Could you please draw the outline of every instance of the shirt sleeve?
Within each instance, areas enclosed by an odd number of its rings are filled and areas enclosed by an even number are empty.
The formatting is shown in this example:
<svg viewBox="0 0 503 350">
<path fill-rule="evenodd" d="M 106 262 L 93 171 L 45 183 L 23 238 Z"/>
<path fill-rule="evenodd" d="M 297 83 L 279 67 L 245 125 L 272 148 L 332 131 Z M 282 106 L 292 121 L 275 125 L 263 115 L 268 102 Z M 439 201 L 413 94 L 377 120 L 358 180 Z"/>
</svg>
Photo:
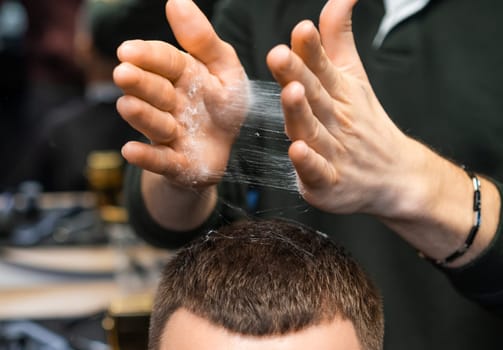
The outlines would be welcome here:
<svg viewBox="0 0 503 350">
<path fill-rule="evenodd" d="M 125 195 L 125 204 L 128 211 L 129 218 L 129 222 L 136 234 L 148 243 L 159 248 L 174 249 L 181 247 L 196 237 L 207 232 L 212 229 L 234 221 L 246 216 L 244 210 L 239 208 L 243 208 L 246 204 L 245 200 L 244 187 L 237 184 L 223 183 L 219 186 L 219 198 L 217 205 L 208 219 L 199 227 L 193 230 L 187 231 L 177 231 L 169 230 L 159 225 L 151 216 L 146 207 L 141 191 L 141 169 L 130 165 L 126 172 L 124 191 Z"/>
</svg>

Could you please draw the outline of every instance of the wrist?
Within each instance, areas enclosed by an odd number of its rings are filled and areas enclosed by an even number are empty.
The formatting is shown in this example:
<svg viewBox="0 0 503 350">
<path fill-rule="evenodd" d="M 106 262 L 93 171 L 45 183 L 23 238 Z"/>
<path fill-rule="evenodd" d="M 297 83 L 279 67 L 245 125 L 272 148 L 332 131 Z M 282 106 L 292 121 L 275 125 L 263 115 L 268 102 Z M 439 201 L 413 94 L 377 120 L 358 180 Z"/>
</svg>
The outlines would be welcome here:
<svg viewBox="0 0 503 350">
<path fill-rule="evenodd" d="M 399 150 L 394 156 L 394 161 L 383 178 L 382 182 L 379 184 L 380 192 L 378 196 L 381 200 L 377 202 L 373 214 L 383 219 L 387 219 L 401 221 L 414 221 L 423 216 L 425 210 L 435 205 L 435 201 L 438 196 L 438 191 L 442 189 L 441 179 L 434 173 L 439 170 L 439 166 L 443 166 L 445 161 L 420 142 L 405 136 L 406 140 L 402 142 Z"/>
<path fill-rule="evenodd" d="M 482 176 L 478 175 L 480 182 L 480 200 L 481 209 L 480 226 L 472 244 L 468 249 L 465 254 L 445 265 L 446 267 L 453 268 L 463 266 L 477 258 L 488 248 L 493 240 L 498 229 L 501 207 L 501 201 L 499 191 L 495 185 L 490 181 Z M 465 240 L 470 232 L 465 230 L 464 238 Z"/>
<path fill-rule="evenodd" d="M 473 218 L 473 223 L 463 243 L 460 245 L 448 255 L 442 258 L 433 258 L 426 256 L 420 251 L 420 256 L 429 260 L 435 264 L 444 267 L 449 266 L 463 260 L 463 258 L 471 254 L 467 254 L 467 253 L 473 244 L 480 229 L 481 223 L 481 182 L 475 173 L 463 166 L 462 168 L 466 173 L 468 177 L 472 182 L 473 188 L 473 198 L 472 202 Z"/>
<path fill-rule="evenodd" d="M 473 224 L 473 183 L 461 167 L 441 157 L 430 149 L 413 139 L 409 149 L 403 148 L 410 155 L 406 160 L 402 159 L 403 165 L 394 181 L 390 204 L 390 210 L 381 217 L 382 221 L 395 231 L 415 248 L 431 258 L 441 260 L 448 256 L 463 244 Z"/>
<path fill-rule="evenodd" d="M 415 141 L 414 157 L 407 160 L 399 178 L 395 178 L 391 193 L 390 210 L 380 217 L 382 221 L 416 249 L 432 259 L 441 261 L 463 247 L 474 225 L 474 185 L 472 180 L 461 167 L 441 157 L 428 148 Z M 459 267 L 471 261 L 481 254 L 489 245 L 496 232 L 499 223 L 500 201 L 499 192 L 493 183 L 478 175 L 480 182 L 481 208 L 481 220 L 477 235 L 469 248 L 465 253 L 446 265 L 448 267 Z"/>
<path fill-rule="evenodd" d="M 141 183 L 141 189 L 146 208 L 152 217 L 158 224 L 167 229 L 177 231 L 187 231 L 198 227 L 210 216 L 217 202 L 217 194 L 216 185 L 194 188 L 184 187 L 176 185 L 163 176 L 144 170 L 143 169 Z"/>
</svg>

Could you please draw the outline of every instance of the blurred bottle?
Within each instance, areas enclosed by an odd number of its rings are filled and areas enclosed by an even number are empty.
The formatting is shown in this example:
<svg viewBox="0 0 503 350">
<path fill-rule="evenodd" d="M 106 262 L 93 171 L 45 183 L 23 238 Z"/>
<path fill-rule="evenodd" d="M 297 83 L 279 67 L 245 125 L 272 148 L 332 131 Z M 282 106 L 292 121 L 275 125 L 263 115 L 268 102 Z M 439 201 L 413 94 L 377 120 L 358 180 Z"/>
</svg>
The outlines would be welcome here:
<svg viewBox="0 0 503 350">
<path fill-rule="evenodd" d="M 92 151 L 87 158 L 87 163 L 86 176 L 91 190 L 94 191 L 97 196 L 97 203 L 99 207 L 108 206 L 121 206 L 121 193 L 123 182 L 123 176 L 124 162 L 122 157 L 118 151 Z"/>
</svg>

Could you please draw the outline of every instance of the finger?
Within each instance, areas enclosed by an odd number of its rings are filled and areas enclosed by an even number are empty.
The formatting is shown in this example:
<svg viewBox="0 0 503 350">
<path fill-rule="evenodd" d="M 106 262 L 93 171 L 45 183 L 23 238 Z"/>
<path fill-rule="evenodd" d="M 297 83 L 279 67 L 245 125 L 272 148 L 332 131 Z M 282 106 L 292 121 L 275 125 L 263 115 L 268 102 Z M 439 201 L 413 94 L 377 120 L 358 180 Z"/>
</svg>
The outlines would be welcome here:
<svg viewBox="0 0 503 350">
<path fill-rule="evenodd" d="M 123 156 L 128 162 L 141 168 L 155 173 L 174 178 L 184 174 L 187 170 L 189 165 L 186 157 L 183 155 L 166 146 L 158 145 L 151 145 L 135 141 L 130 141 L 124 145 L 121 152 Z"/>
<path fill-rule="evenodd" d="M 267 57 L 267 63 L 274 77 L 282 87 L 296 80 L 304 86 L 306 96 L 313 112 L 320 120 L 324 125 L 334 123 L 334 106 L 332 98 L 324 88 L 318 79 L 306 66 L 300 58 L 285 45 L 279 45 L 271 50 Z"/>
<path fill-rule="evenodd" d="M 327 54 L 331 61 L 339 68 L 349 71 L 357 76 L 361 78 L 366 78 L 366 74 L 358 54 L 355 44 L 352 29 L 352 24 L 351 20 L 353 7 L 357 2 L 357 0 L 329 0 L 325 5 L 320 15 L 320 20 L 319 24 L 321 36 L 321 40 Z"/>
<path fill-rule="evenodd" d="M 178 122 L 174 119 L 170 113 L 162 111 L 143 101 L 133 96 L 128 95 L 120 97 L 117 101 L 117 109 L 123 118 L 125 120 L 135 129 L 144 135 L 149 139 L 155 143 L 162 144 L 168 144 L 174 140 L 179 136 L 179 127 Z"/>
<path fill-rule="evenodd" d="M 295 168 L 304 189 L 309 190 L 332 187 L 335 185 L 337 178 L 337 174 L 335 168 L 330 165 L 327 160 L 312 149 L 303 141 L 296 141 L 289 147 L 289 156 Z"/>
<path fill-rule="evenodd" d="M 292 141 L 302 140 L 311 148 L 328 159 L 332 158 L 334 150 L 336 150 L 338 141 L 331 136 L 326 129 L 313 114 L 304 94 L 304 87 L 300 84 L 296 82 L 292 82 L 284 88 L 281 95 L 282 103 L 285 119 L 285 125 L 286 133 Z"/>
<path fill-rule="evenodd" d="M 241 64 L 232 46 L 221 40 L 216 33 L 209 21 L 192 0 L 169 0 L 166 5 L 166 14 L 171 27 L 177 40 L 184 49 L 206 65 L 210 72 L 218 76 L 233 67 L 241 69 Z"/>
<path fill-rule="evenodd" d="M 344 79 L 339 71 L 330 60 L 325 51 L 321 43 L 321 39 L 319 33 L 314 25 L 311 21 L 302 21 L 292 30 L 292 49 L 303 61 L 306 65 L 318 78 L 323 86 L 332 97 L 344 102 L 349 102 L 344 87 Z"/>
<path fill-rule="evenodd" d="M 175 90 L 170 82 L 159 75 L 148 72 L 128 63 L 122 63 L 114 69 L 113 76 L 115 82 L 124 92 L 126 94 L 135 96 L 151 104 L 155 107 L 163 111 L 171 111 L 175 106 L 176 97 L 175 94 Z"/>
<path fill-rule="evenodd" d="M 175 47 L 167 43 L 160 41 L 129 40 L 121 44 L 117 50 L 117 56 L 121 62 L 128 62 L 142 69 L 162 76 L 172 81 L 177 80 L 184 71 L 187 63 L 187 55 Z"/>
</svg>

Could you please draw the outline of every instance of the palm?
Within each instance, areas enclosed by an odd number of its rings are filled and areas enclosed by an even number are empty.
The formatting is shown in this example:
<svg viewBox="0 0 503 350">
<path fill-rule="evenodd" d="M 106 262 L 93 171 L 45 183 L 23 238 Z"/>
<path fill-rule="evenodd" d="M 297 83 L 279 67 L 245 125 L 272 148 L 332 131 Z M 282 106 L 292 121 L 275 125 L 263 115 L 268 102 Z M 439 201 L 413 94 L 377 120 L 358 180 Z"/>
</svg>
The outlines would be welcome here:
<svg viewBox="0 0 503 350">
<path fill-rule="evenodd" d="M 200 185 L 217 182 L 224 173 L 232 144 L 239 130 L 240 125 L 244 117 L 244 107 L 246 79 L 243 72 L 238 70 L 233 73 L 226 74 L 228 81 L 223 81 L 210 73 L 205 65 L 191 56 L 187 56 L 187 67 L 184 74 L 177 81 L 174 85 L 176 93 L 176 105 L 172 113 L 178 125 L 178 136 L 171 142 L 163 145 L 170 148 L 180 155 L 183 162 L 179 163 L 183 170 L 177 180 L 185 184 Z M 229 101 L 234 101 L 232 105 Z"/>
<path fill-rule="evenodd" d="M 134 41 L 124 43 L 118 50 L 118 57 L 123 63 L 117 67 L 114 76 L 116 83 L 125 91 L 125 96 L 119 99 L 117 106 L 123 118 L 151 141 L 150 145 L 131 141 L 123 149 L 123 154 L 128 161 L 142 168 L 161 175 L 182 186 L 204 186 L 218 182 L 225 169 L 232 145 L 244 115 L 243 111 L 246 93 L 246 76 L 233 48 L 218 38 L 211 25 L 193 2 L 169 0 L 166 6 L 167 18 L 178 41 L 187 53 L 181 51 L 168 43 L 157 41 Z"/>
</svg>

